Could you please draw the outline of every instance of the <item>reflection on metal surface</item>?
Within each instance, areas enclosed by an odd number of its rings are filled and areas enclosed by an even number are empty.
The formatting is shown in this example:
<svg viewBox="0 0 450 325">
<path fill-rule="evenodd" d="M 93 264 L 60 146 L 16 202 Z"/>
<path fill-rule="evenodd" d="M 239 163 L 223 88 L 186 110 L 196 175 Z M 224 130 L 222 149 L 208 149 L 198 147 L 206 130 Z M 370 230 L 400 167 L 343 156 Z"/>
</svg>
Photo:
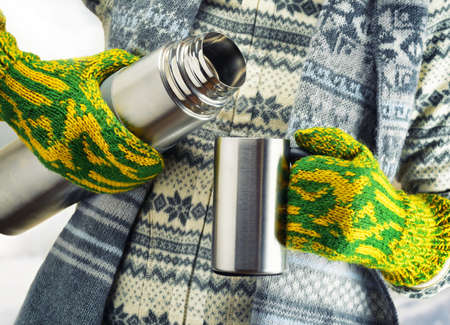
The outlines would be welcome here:
<svg viewBox="0 0 450 325">
<path fill-rule="evenodd" d="M 69 206 L 87 196 L 92 194 L 74 185 L 73 185 L 55 173 L 45 168 L 34 155 L 20 140 L 17 140 L 0 150 L 0 232 L 9 235 L 17 234 L 36 225 L 64 208 Z"/>
<path fill-rule="evenodd" d="M 215 159 L 214 212 L 212 267 L 216 273 L 231 275 L 270 275 L 282 273 L 285 268 L 285 252 L 280 242 L 285 241 L 281 232 L 284 228 L 281 223 L 284 219 L 289 171 L 289 165 L 287 160 L 289 152 L 289 141 L 282 139 L 260 139 L 220 137 L 216 139 Z"/>
</svg>

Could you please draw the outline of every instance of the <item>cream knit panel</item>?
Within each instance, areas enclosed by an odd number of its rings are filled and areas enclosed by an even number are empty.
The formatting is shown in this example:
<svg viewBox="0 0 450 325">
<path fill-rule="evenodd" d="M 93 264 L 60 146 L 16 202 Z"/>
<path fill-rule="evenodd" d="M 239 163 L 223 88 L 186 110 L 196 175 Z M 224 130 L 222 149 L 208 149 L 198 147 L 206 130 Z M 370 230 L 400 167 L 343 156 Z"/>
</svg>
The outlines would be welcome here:
<svg viewBox="0 0 450 325">
<path fill-rule="evenodd" d="M 108 303 L 105 318 L 106 322 L 134 320 L 147 323 L 158 322 L 165 324 L 248 324 L 252 299 L 255 288 L 255 278 L 249 278 L 220 276 L 211 272 L 213 156 L 214 138 L 219 135 L 282 137 L 287 129 L 287 123 L 294 100 L 302 64 L 320 7 L 317 2 L 303 1 L 299 7 L 294 0 L 217 0 L 203 2 L 191 34 L 197 34 L 208 31 L 218 31 L 233 39 L 242 51 L 247 61 L 247 81 L 235 97 L 235 101 L 223 109 L 216 120 L 190 135 L 165 155 L 166 169 L 154 182 L 153 188 L 138 219 Z"/>
</svg>

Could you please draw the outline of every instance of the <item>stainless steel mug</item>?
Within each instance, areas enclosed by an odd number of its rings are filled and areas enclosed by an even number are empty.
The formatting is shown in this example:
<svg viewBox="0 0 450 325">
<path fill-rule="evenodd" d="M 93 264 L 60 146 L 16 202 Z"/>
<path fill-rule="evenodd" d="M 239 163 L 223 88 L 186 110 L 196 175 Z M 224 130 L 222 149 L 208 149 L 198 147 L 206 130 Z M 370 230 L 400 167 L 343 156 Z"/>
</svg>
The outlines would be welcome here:
<svg viewBox="0 0 450 325">
<path fill-rule="evenodd" d="M 113 111 L 130 131 L 162 152 L 174 145 L 180 138 L 214 118 L 221 109 L 245 81 L 245 61 L 241 53 L 233 41 L 219 33 L 212 32 L 168 44 L 156 50 L 133 64 L 115 73 L 104 81 L 101 86 L 102 96 Z M 91 193 L 67 181 L 58 175 L 46 169 L 28 149 L 19 141 L 0 150 L 0 234 L 18 234 L 41 222 L 66 207 L 70 206 Z"/>
<path fill-rule="evenodd" d="M 226 275 L 274 275 L 282 273 L 285 268 L 285 253 L 282 245 L 283 239 L 283 224 L 289 176 L 289 139 L 280 139 L 218 137 L 215 144 L 214 189 L 214 209 L 212 263 L 213 272 Z"/>
</svg>

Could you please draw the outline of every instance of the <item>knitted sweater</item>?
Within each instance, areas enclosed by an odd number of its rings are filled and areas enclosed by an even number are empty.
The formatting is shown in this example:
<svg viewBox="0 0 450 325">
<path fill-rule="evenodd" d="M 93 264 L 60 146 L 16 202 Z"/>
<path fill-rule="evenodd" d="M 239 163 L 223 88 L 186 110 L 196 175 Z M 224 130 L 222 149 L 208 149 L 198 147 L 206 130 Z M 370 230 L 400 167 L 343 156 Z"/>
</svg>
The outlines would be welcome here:
<svg viewBox="0 0 450 325">
<path fill-rule="evenodd" d="M 263 324 L 396 323 L 395 311 L 378 273 L 363 268 L 325 260 L 316 256 L 293 253 L 289 255 L 289 270 L 282 277 L 266 278 L 230 278 L 211 273 L 212 188 L 213 140 L 218 135 L 285 137 L 292 111 L 301 112 L 302 126 L 336 124 L 367 144 L 374 152 L 384 147 L 385 172 L 392 176 L 400 163 L 399 178 L 407 190 L 437 192 L 449 196 L 450 171 L 448 165 L 450 143 L 449 84 L 448 43 L 448 5 L 440 1 L 433 1 L 428 13 L 427 38 L 414 113 L 405 117 L 397 131 L 400 139 L 408 134 L 404 146 L 399 142 L 394 152 L 392 143 L 381 146 L 376 136 L 377 114 L 373 105 L 360 110 L 340 110 L 344 95 L 338 100 L 324 96 L 322 103 L 308 103 L 313 99 L 303 98 L 300 111 L 296 93 L 322 4 L 318 1 L 272 0 L 211 0 L 202 2 L 199 10 L 187 4 L 185 9 L 195 11 L 196 15 L 191 34 L 213 30 L 221 32 L 236 41 L 247 60 L 247 80 L 233 102 L 222 111 L 216 120 L 187 137 L 165 156 L 166 169 L 155 181 L 145 200 L 132 203 L 141 207 L 128 239 L 118 272 L 110 275 L 115 279 L 105 306 L 104 323 L 213 324 Z M 161 5 L 157 2 L 85 1 L 104 23 L 108 48 L 119 47 L 138 53 L 146 53 L 157 46 L 151 41 L 180 37 L 189 20 L 162 22 L 163 29 L 154 30 L 146 25 L 145 21 L 160 19 Z M 351 44 L 351 39 L 329 35 L 335 51 L 346 51 Z M 77 214 L 108 216 L 103 202 L 101 214 L 97 206 L 81 205 Z M 66 260 L 61 239 L 55 246 L 59 251 L 51 253 L 53 259 Z M 345 15 L 349 1 L 329 1 Z M 298 125 L 299 115 L 291 118 L 291 130 Z M 444 280 L 429 290 L 436 291 L 446 285 Z M 368 1 L 355 1 L 357 7 L 365 8 Z M 377 92 L 369 86 L 373 80 L 366 80 L 367 92 Z M 422 295 L 428 291 L 422 290 L 413 294 Z M 71 229 L 71 237 L 77 230 Z"/>
<path fill-rule="evenodd" d="M 297 88 L 310 40 L 313 34 L 322 1 L 306 1 L 300 5 L 293 1 L 280 0 L 262 1 L 216 1 L 203 1 L 190 34 L 214 30 L 224 33 L 236 41 L 247 59 L 247 78 L 234 103 L 223 110 L 215 122 L 189 136 L 166 158 L 167 168 L 155 183 L 136 224 L 118 277 L 111 294 L 105 319 L 111 321 L 121 317 L 144 319 L 151 316 L 167 317 L 170 323 L 174 322 L 192 324 L 204 322 L 208 324 L 225 323 L 247 323 L 251 316 L 251 306 L 257 284 L 255 279 L 243 278 L 228 279 L 210 272 L 212 164 L 213 139 L 218 135 L 282 137 L 286 135 L 288 119 L 295 104 L 296 94 L 293 90 Z M 344 109 L 345 102 L 324 103 L 323 112 L 312 114 L 305 112 L 301 117 L 308 122 L 301 127 L 330 124 L 325 117 L 337 119 L 338 125 L 365 142 L 375 151 L 376 112 L 372 106 L 365 110 L 350 112 Z M 411 167 L 420 165 L 428 171 L 438 163 L 445 178 L 450 176 L 441 161 L 446 159 L 442 151 L 436 152 L 436 159 L 424 160 L 415 155 L 415 162 L 408 158 L 412 150 L 423 152 L 427 141 L 422 139 L 421 146 L 416 146 L 412 137 L 408 137 L 404 153 L 403 183 L 410 188 L 421 176 L 411 171 Z M 137 39 L 135 43 L 125 36 L 125 30 L 134 29 L 137 25 L 123 26 L 119 15 L 127 9 L 137 15 L 146 13 L 134 6 L 119 6 L 113 9 L 109 27 L 109 47 L 118 47 L 142 51 Z M 386 319 L 391 319 L 386 306 L 371 310 L 369 299 L 357 297 L 363 289 L 355 289 L 357 293 L 347 292 L 347 298 L 354 306 L 360 303 L 364 306 L 357 314 L 362 319 L 378 311 Z M 324 262 L 318 257 L 310 257 L 312 265 L 301 270 L 303 282 L 317 283 L 321 277 L 311 270 L 318 264 L 325 263 L 329 270 L 340 263 Z M 322 308 L 337 309 L 335 302 L 338 296 L 331 295 L 328 305 L 316 298 L 302 299 L 302 306 L 322 304 Z M 428 178 L 434 190 L 448 190 L 434 172 Z M 443 102 L 432 116 L 441 123 L 449 117 Z M 440 16 L 440 12 L 430 14 L 431 24 L 435 29 Z M 367 278 L 366 271 L 356 267 L 354 273 Z M 335 284 L 333 277 L 322 276 L 322 282 Z M 422 124 L 422 132 L 432 137 L 429 126 Z M 328 292 L 327 285 L 320 285 L 316 290 Z M 435 75 L 438 84 L 446 79 Z M 436 43 L 430 44 L 429 52 L 436 48 Z M 343 315 L 350 310 L 340 306 Z M 359 288 L 360 284 L 352 283 L 352 287 Z M 131 288 L 141 288 L 139 294 Z M 431 96 L 430 90 L 422 98 Z M 425 117 L 418 112 L 414 116 Z M 448 143 L 443 136 L 441 142 Z M 332 106 L 337 111 L 329 111 Z M 260 299 L 260 292 L 255 296 Z M 262 280 L 272 282 L 277 280 Z"/>
</svg>

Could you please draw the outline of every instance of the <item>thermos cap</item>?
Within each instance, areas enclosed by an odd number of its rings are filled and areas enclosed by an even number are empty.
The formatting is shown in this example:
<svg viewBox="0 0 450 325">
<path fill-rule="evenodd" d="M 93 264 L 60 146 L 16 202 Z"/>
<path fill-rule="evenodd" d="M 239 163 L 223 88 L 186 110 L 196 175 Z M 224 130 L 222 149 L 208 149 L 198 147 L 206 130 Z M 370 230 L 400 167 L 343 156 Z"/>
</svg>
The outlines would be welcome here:
<svg viewBox="0 0 450 325">
<path fill-rule="evenodd" d="M 286 201 L 286 191 L 289 173 L 289 165 L 287 159 L 289 151 L 289 141 L 284 139 L 238 138 L 224 137 L 216 138 L 215 157 L 214 212 L 212 267 L 216 273 L 231 275 L 272 275 L 282 273 L 285 268 L 285 253 L 280 241 L 283 241 L 282 226 Z"/>
</svg>

